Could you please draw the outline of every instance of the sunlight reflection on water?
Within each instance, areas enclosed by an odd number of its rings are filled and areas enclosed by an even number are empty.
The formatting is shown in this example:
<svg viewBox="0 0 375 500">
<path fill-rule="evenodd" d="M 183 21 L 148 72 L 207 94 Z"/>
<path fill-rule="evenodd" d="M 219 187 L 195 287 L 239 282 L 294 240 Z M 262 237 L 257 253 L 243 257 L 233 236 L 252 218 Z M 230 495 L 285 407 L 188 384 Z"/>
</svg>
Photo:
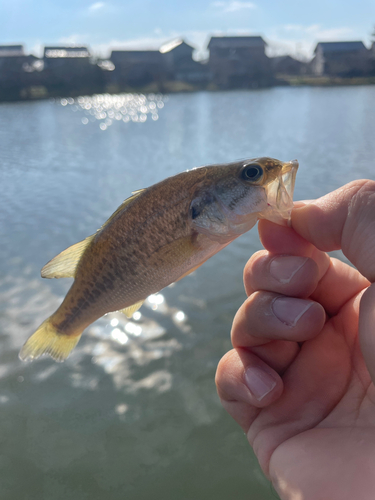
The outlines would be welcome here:
<svg viewBox="0 0 375 500">
<path fill-rule="evenodd" d="M 160 111 L 162 110 L 168 98 L 160 94 L 143 94 L 126 93 L 117 95 L 105 94 L 98 94 L 91 96 L 81 96 L 75 99 L 71 98 L 62 98 L 59 103 L 63 106 L 71 106 L 72 111 L 77 111 L 81 112 L 85 115 L 81 120 L 82 124 L 86 125 L 90 122 L 99 121 L 99 126 L 101 130 L 105 130 L 116 122 L 127 122 L 145 123 L 149 117 L 154 121 L 158 120 Z"/>
</svg>

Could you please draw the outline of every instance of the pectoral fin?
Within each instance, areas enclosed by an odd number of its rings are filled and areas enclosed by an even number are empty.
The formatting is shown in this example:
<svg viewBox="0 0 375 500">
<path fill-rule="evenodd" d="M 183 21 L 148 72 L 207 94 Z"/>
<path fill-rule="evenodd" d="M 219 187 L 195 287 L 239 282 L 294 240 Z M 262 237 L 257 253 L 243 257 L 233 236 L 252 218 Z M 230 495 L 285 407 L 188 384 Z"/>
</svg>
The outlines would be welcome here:
<svg viewBox="0 0 375 500">
<path fill-rule="evenodd" d="M 141 307 L 144 302 L 144 300 L 142 300 L 128 307 L 121 310 L 119 311 L 121 312 L 127 316 L 129 318 L 131 318 L 134 313 L 135 312 Z"/>
<path fill-rule="evenodd" d="M 69 247 L 55 257 L 44 266 L 41 271 L 41 276 L 44 278 L 53 278 L 74 277 L 77 266 L 84 252 L 95 236 L 94 234 L 85 239 Z"/>
</svg>

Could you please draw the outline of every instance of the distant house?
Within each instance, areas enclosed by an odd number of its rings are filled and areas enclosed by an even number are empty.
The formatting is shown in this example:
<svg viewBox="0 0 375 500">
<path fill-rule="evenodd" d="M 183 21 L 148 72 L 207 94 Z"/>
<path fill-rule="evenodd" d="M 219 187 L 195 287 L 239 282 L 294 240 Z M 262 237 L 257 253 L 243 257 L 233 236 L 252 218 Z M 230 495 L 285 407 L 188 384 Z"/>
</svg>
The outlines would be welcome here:
<svg viewBox="0 0 375 500">
<path fill-rule="evenodd" d="M 210 76 L 207 66 L 192 59 L 194 48 L 181 39 L 177 39 L 165 44 L 159 49 L 161 54 L 163 55 L 164 62 L 168 75 L 168 79 L 182 81 L 189 83 L 196 84 L 207 83 L 210 77 Z"/>
<path fill-rule="evenodd" d="M 375 74 L 375 42 L 373 42 L 371 48 L 369 49 L 370 67 L 370 75 L 374 76 Z"/>
<path fill-rule="evenodd" d="M 29 56 L 25 55 L 23 45 L 0 45 L 0 81 L 19 79 L 23 77 L 24 69 L 25 65 L 32 63 L 36 59 L 35 56 Z"/>
<path fill-rule="evenodd" d="M 2 99 L 11 99 L 19 97 L 24 89 L 34 85 L 38 85 L 40 80 L 39 71 L 43 68 L 42 61 L 32 55 L 26 55 L 22 45 L 0 45 L 0 93 Z"/>
<path fill-rule="evenodd" d="M 280 56 L 270 58 L 272 70 L 275 75 L 279 74 L 280 75 L 301 75 L 306 74 L 308 65 L 306 63 L 296 59 L 288 55 Z"/>
<path fill-rule="evenodd" d="M 165 78 L 166 72 L 163 57 L 159 50 L 115 50 L 111 52 L 110 61 L 114 64 L 115 68 L 111 76 L 114 82 L 121 86 L 123 85 L 134 86 L 136 87 L 146 85 L 154 81 L 159 82 Z"/>
<path fill-rule="evenodd" d="M 320 76 L 324 75 L 331 76 L 349 77 L 354 76 L 361 76 L 367 74 L 369 66 L 369 52 L 364 45 L 362 41 L 345 41 L 341 42 L 319 42 L 314 51 L 315 56 L 311 62 L 310 67 L 313 74 Z"/>
<path fill-rule="evenodd" d="M 210 53 L 209 58 L 209 66 L 213 76 L 213 80 L 219 87 L 226 88 L 243 87 L 248 88 L 260 86 L 268 84 L 271 78 L 271 69 L 270 60 L 265 53 L 266 43 L 261 36 L 245 36 L 231 37 L 211 37 L 208 47 Z"/>
<path fill-rule="evenodd" d="M 7 82 L 11 83 L 12 81 L 14 85 L 14 83 L 21 78 L 23 71 L 23 64 L 27 61 L 27 57 L 25 55 L 24 50 L 22 45 L 2 45 L 0 48 L 0 81 L 3 85 Z"/>
<path fill-rule="evenodd" d="M 43 74 L 46 87 L 52 95 L 62 93 L 68 95 L 77 95 L 77 93 L 87 93 L 99 91 L 103 85 L 103 72 L 97 65 L 93 63 L 89 49 L 85 46 L 45 46 L 43 59 L 44 63 L 44 69 Z"/>
<path fill-rule="evenodd" d="M 81 73 L 86 70 L 90 63 L 90 53 L 87 47 L 83 47 L 73 46 L 69 47 L 57 46 L 52 47 L 44 47 L 44 57 L 43 55 L 45 70 L 52 70 L 61 76 L 69 79 L 72 73 L 75 72 Z"/>
<path fill-rule="evenodd" d="M 63 75 L 74 71 L 81 71 L 89 66 L 91 56 L 89 50 L 85 47 L 80 47 L 76 46 L 66 47 L 61 46 L 59 47 L 44 47 L 44 56 L 43 56 L 45 68 L 60 71 Z"/>
</svg>

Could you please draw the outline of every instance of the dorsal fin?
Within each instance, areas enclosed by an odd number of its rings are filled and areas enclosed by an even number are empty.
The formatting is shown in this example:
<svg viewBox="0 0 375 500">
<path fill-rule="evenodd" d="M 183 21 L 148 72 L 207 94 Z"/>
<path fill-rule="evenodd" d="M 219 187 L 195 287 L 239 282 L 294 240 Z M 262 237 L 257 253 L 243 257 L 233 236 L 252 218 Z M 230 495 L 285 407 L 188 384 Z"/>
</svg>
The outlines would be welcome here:
<svg viewBox="0 0 375 500">
<path fill-rule="evenodd" d="M 84 252 L 95 236 L 95 234 L 69 247 L 49 261 L 41 270 L 41 276 L 44 278 L 55 278 L 74 277 L 77 266 Z M 132 201 L 146 189 L 142 189 L 133 192 L 131 196 L 125 200 L 103 225 L 97 232 L 98 232 L 110 222 L 112 221 L 114 217 L 128 205 Z"/>
<path fill-rule="evenodd" d="M 135 312 L 141 307 L 144 302 L 144 300 L 142 300 L 128 307 L 121 310 L 119 311 L 122 312 L 124 314 L 129 318 L 131 318 L 134 313 Z"/>
<path fill-rule="evenodd" d="M 53 278 L 74 277 L 77 266 L 84 252 L 95 236 L 95 234 L 69 247 L 49 261 L 41 270 L 41 276 L 44 278 Z"/>
<path fill-rule="evenodd" d="M 101 227 L 100 229 L 104 228 L 104 227 L 112 221 L 116 215 L 120 212 L 130 203 L 144 191 L 148 188 L 144 188 L 133 192 L 131 196 L 125 200 L 107 220 Z"/>
<path fill-rule="evenodd" d="M 143 188 L 136 190 L 132 192 L 132 196 L 138 195 L 142 192 L 146 190 L 148 188 Z"/>
</svg>

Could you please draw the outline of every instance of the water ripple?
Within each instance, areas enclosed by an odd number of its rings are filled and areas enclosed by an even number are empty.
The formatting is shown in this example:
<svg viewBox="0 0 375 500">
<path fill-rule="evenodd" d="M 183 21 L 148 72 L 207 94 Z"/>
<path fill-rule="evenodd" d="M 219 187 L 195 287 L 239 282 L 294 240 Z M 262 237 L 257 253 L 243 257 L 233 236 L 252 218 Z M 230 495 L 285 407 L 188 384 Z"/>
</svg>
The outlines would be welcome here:
<svg viewBox="0 0 375 500">
<path fill-rule="evenodd" d="M 64 98 L 59 101 L 62 106 L 70 106 L 73 112 L 82 112 L 84 115 L 81 119 L 82 124 L 86 125 L 90 122 L 98 121 L 100 129 L 104 131 L 116 122 L 129 123 L 127 122 L 142 123 L 146 122 L 149 118 L 154 121 L 158 120 L 160 111 L 164 108 L 167 97 L 160 94 L 150 94 L 146 95 L 142 94 L 125 93 L 116 95 L 106 94 L 96 94 L 92 96 L 81 96 L 75 99 L 71 98 Z"/>
</svg>

